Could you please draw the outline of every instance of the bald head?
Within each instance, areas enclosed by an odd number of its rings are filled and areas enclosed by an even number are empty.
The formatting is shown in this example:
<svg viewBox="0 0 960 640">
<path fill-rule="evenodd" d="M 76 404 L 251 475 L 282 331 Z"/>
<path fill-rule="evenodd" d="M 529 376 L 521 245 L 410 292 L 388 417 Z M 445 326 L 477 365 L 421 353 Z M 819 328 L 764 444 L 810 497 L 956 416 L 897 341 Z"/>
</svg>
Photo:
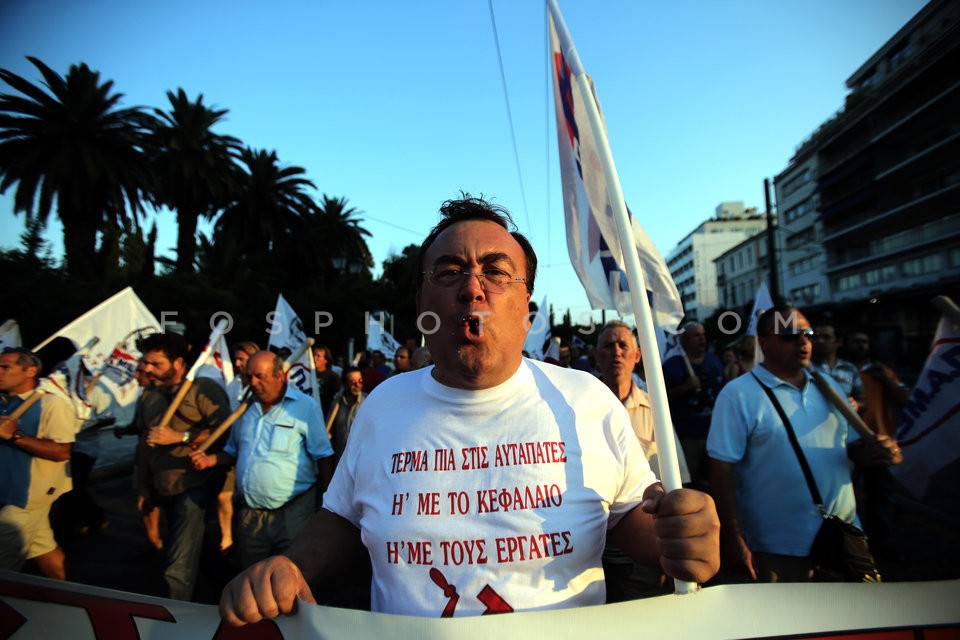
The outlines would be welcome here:
<svg viewBox="0 0 960 640">
<path fill-rule="evenodd" d="M 275 353 L 268 351 L 259 351 L 250 357 L 247 363 L 247 374 L 250 380 L 250 387 L 258 400 L 263 404 L 270 405 L 278 403 L 284 394 L 286 379 L 283 369 L 283 360 Z"/>
</svg>

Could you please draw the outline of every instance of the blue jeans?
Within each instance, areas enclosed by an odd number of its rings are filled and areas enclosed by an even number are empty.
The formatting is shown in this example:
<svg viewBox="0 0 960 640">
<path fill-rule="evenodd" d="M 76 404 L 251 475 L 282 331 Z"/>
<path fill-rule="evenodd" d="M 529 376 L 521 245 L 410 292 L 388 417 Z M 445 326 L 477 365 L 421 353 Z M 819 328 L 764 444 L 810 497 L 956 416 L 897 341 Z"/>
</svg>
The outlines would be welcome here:
<svg viewBox="0 0 960 640">
<path fill-rule="evenodd" d="M 171 496 L 157 496 L 157 502 L 166 520 L 170 539 L 165 542 L 166 562 L 164 577 L 168 590 L 167 597 L 188 602 L 192 599 L 199 565 L 205 529 L 205 513 L 212 500 L 215 493 L 209 481 L 203 485 L 190 488 L 179 494 Z"/>
</svg>

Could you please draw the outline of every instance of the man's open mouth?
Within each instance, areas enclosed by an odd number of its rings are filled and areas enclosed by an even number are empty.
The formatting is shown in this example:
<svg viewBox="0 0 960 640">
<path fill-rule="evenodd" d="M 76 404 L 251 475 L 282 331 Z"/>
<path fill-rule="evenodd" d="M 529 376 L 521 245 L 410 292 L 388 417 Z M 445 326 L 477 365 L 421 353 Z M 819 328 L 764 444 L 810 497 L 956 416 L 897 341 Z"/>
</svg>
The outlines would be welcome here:
<svg viewBox="0 0 960 640">
<path fill-rule="evenodd" d="M 483 334 L 483 320 L 481 316 L 474 314 L 466 314 L 461 316 L 459 321 L 465 328 L 467 336 L 471 338 L 480 338 Z"/>
</svg>

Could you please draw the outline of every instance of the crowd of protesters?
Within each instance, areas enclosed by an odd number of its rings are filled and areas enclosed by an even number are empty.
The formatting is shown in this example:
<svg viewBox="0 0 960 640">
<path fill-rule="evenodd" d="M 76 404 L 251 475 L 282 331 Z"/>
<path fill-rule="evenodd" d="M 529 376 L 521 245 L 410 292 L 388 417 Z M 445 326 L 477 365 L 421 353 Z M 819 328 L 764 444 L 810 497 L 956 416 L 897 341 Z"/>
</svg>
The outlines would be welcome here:
<svg viewBox="0 0 960 640">
<path fill-rule="evenodd" d="M 304 426 L 330 445 L 308 453 L 318 467 L 296 486 L 267 488 L 279 496 L 257 504 L 252 485 L 237 491 L 235 466 L 239 458 L 256 458 L 256 443 L 224 437 L 212 453 L 197 453 L 198 445 L 236 407 L 251 384 L 250 360 L 260 349 L 252 340 L 232 344 L 236 377 L 229 389 L 201 377 L 169 425 L 155 425 L 182 381 L 189 358 L 189 345 L 176 335 L 146 340 L 137 374 L 144 387 L 132 425 L 115 425 L 116 433 L 136 432 L 142 440 L 136 456 L 138 509 L 143 517 L 145 538 L 166 557 L 164 596 L 191 600 L 204 531 L 216 529 L 224 556 L 235 571 L 286 547 L 321 503 L 321 494 L 343 452 L 356 414 L 370 392 L 385 379 L 431 364 L 428 351 L 411 340 L 395 352 L 391 367 L 381 352 L 358 354 L 352 365 L 319 342 L 313 349 L 322 413 L 308 407 L 322 421 Z M 747 547 L 736 512 L 734 464 L 719 443 L 711 455 L 708 436 L 712 423 L 734 424 L 732 412 L 744 399 L 721 405 L 724 418 L 713 418 L 724 389 L 735 380 L 756 371 L 757 338 L 750 336 L 708 347 L 703 325 L 693 322 L 681 327 L 680 352 L 662 363 L 684 484 L 722 496 L 720 514 L 724 524 L 724 567 L 715 582 L 757 578 L 756 559 L 788 554 L 742 553 Z M 99 432 L 91 420 L 74 436 L 70 461 L 73 490 L 59 489 L 29 504 L 6 496 L 4 510 L 22 509 L 34 515 L 30 525 L 4 529 L 5 568 L 20 568 L 26 561 L 44 576 L 69 579 L 69 564 L 56 537 L 94 536 L 109 524 L 109 517 L 90 494 L 87 486 L 96 455 L 86 453 Z M 890 366 L 872 357 L 869 333 L 858 328 L 845 334 L 826 319 L 795 340 L 809 346 L 811 365 L 830 376 L 869 426 L 884 437 L 892 437 L 898 411 L 910 393 Z M 657 459 L 641 355 L 633 329 L 614 321 L 597 331 L 597 345 L 562 341 L 555 366 L 586 370 L 616 388 L 616 371 L 624 381 L 619 395 L 635 423 L 635 431 L 656 472 Z M 886 485 L 875 470 L 864 468 L 854 475 L 856 502 L 846 506 L 853 520 L 858 507 L 873 547 L 888 551 L 889 520 L 882 493 Z M 670 584 L 662 573 L 650 572 L 612 551 L 604 556 L 609 601 L 669 592 Z M 4 354 L 0 382 L 6 414 L 30 391 L 3 371 L 19 370 L 18 380 L 36 379 L 31 353 L 22 349 Z M 40 407 L 35 434 L 24 434 L 52 447 L 70 442 L 68 435 L 53 435 L 43 406 L 65 409 L 51 396 Z M 29 454 L 28 441 L 18 443 L 40 468 L 51 467 L 67 477 L 67 463 L 45 453 Z M 274 522 L 288 507 L 307 504 L 285 529 Z M 295 395 L 278 373 L 273 378 L 274 394 Z M 21 429 L 13 429 L 0 453 L 13 454 Z M 58 498 L 55 533 L 49 526 L 48 513 Z M 646 587 L 632 587 L 622 575 L 637 577 Z M 276 363 L 264 356 L 258 369 L 275 367 Z M 252 513 L 272 521 L 250 525 Z M 637 426 L 638 414 L 648 427 L 644 436 Z M 254 412 L 262 421 L 269 404 Z M 259 540 L 259 552 L 250 551 L 251 540 Z M 261 443 L 264 457 L 276 449 Z M 293 454 L 293 478 L 297 473 L 297 456 Z M 253 527 L 254 534 L 237 534 Z M 17 426 L 30 423 L 22 416 Z M 769 511 L 762 518 L 769 525 Z"/>
<path fill-rule="evenodd" d="M 679 352 L 661 363 L 685 488 L 666 493 L 655 483 L 657 447 L 637 339 L 631 327 L 617 320 L 600 328 L 595 345 L 561 342 L 558 357 L 543 364 L 519 357 L 524 335 L 510 324 L 495 324 L 490 311 L 453 314 L 454 331 L 431 336 L 425 348 L 410 340 L 394 352 L 392 367 L 379 350 L 347 362 L 321 343 L 312 348 L 318 387 L 315 398 L 287 384 L 282 356 L 245 341 L 232 346 L 238 377 L 230 387 L 206 376 L 185 385 L 191 350 L 185 339 L 174 333 L 154 334 L 139 344 L 142 391 L 129 429 L 138 436 L 134 478 L 144 538 L 163 555 L 164 597 L 193 600 L 206 530 L 218 527 L 221 552 L 232 556 L 238 576 L 225 589 L 221 611 L 230 623 L 252 622 L 263 615 L 252 598 L 265 598 L 261 581 L 304 580 L 292 557 L 323 576 L 352 557 L 355 598 L 317 590 L 318 601 L 370 607 L 370 566 L 359 540 L 383 533 L 360 517 L 364 508 L 382 517 L 391 508 L 350 492 L 380 481 L 368 453 L 390 451 L 392 425 L 407 438 L 433 440 L 435 425 L 456 434 L 458 420 L 475 421 L 481 413 L 483 428 L 541 420 L 560 395 L 575 406 L 568 423 L 593 463 L 611 454 L 593 441 L 618 442 L 608 465 L 602 465 L 606 486 L 620 488 L 609 498 L 610 520 L 591 524 L 591 537 L 610 529 L 603 558 L 606 586 L 568 584 L 557 604 L 624 600 L 670 592 L 671 577 L 702 582 L 802 581 L 822 578 L 809 556 L 823 510 L 849 523 L 860 524 L 883 546 L 889 525 L 881 471 L 903 460 L 890 425 L 910 392 L 890 367 L 872 358 L 868 332 L 858 329 L 845 334 L 827 319 L 808 320 L 800 309 L 776 306 L 759 317 L 757 335 L 710 348 L 704 326 L 694 321 L 681 326 Z M 34 354 L 20 348 L 0 355 L 0 471 L 3 475 L 0 520 L 0 569 L 19 569 L 27 562 L 49 578 L 70 579 L 70 564 L 50 527 L 50 509 L 58 498 L 72 504 L 64 512 L 78 535 L 98 535 L 110 519 L 86 491 L 91 463 L 75 455 L 72 492 L 68 462 L 83 432 L 65 402 L 51 396 L 15 417 L 13 413 L 33 395 L 42 366 Z M 456 201 L 422 248 L 424 295 L 417 301 L 429 310 L 467 303 L 469 308 L 491 305 L 504 316 L 525 317 L 537 261 L 527 241 L 482 200 Z M 398 608 L 395 599 L 408 578 L 379 576 L 373 563 L 373 609 L 426 614 L 434 604 L 424 594 L 406 595 L 412 602 Z M 814 382 L 820 375 L 877 433 L 861 439 Z M 797 460 L 805 455 L 823 494 L 821 506 L 812 501 Z M 669 561 L 652 553 L 654 538 L 677 552 Z M 433 569 L 428 578 L 446 593 L 456 589 Z M 599 569 L 600 557 L 583 559 L 570 570 Z M 650 515 L 659 511 L 677 521 L 670 529 Z M 443 615 L 452 615 L 459 599 L 449 596 Z M 800 443 L 791 450 L 787 434 L 795 429 Z M 499 397 L 502 384 L 521 392 Z M 320 561 L 307 558 L 328 542 Z M 517 584 L 498 583 L 501 590 L 517 590 Z M 595 519 L 593 506 L 576 506 Z M 600 472 L 584 465 L 584 478 Z M 482 241 L 505 249 L 491 253 Z M 239 417 L 225 434 L 220 426 Z M 495 611 L 513 610 L 501 600 Z M 397 492 L 392 509 L 403 509 Z M 503 342 L 490 350 L 486 339 Z"/>
</svg>

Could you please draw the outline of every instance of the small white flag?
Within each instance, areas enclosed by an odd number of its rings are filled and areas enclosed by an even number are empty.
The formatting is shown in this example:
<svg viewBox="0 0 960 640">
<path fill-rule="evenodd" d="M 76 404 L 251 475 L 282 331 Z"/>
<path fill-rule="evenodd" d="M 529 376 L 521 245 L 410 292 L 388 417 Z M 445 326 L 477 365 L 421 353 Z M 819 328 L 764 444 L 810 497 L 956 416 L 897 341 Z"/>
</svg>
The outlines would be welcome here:
<svg viewBox="0 0 960 640">
<path fill-rule="evenodd" d="M 295 353 L 308 340 L 303 323 L 281 293 L 279 294 L 275 311 L 267 315 L 271 326 L 266 330 L 269 336 L 268 347 L 274 350 L 284 350 L 291 354 Z M 302 392 L 313 397 L 320 405 L 319 390 L 311 350 L 307 348 L 296 361 L 292 362 L 287 374 L 287 382 Z"/>
<path fill-rule="evenodd" d="M 18 323 L 14 319 L 9 319 L 0 326 L 0 351 L 6 348 L 22 347 L 21 337 Z"/>
<path fill-rule="evenodd" d="M 367 335 L 366 348 L 368 352 L 378 351 L 382 352 L 387 360 L 392 360 L 397 349 L 401 346 L 390 333 L 386 331 L 381 322 L 375 319 L 373 315 L 369 315 L 369 320 L 367 330 Z"/>
</svg>

